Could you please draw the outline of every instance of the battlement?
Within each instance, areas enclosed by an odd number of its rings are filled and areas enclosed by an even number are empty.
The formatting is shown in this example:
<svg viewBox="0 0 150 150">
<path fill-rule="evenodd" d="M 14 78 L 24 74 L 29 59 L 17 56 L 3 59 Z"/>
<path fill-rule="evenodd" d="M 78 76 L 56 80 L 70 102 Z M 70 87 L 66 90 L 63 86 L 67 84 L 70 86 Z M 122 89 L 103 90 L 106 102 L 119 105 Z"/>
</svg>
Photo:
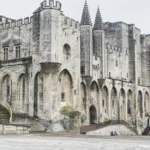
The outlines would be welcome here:
<svg viewBox="0 0 150 150">
<path fill-rule="evenodd" d="M 33 20 L 33 17 L 28 18 L 30 17 L 27 17 L 27 18 L 16 20 L 11 20 L 8 22 L 3 23 L 0 25 L 0 29 L 4 30 L 5 29 L 11 28 L 18 27 L 25 25 L 31 24 Z"/>
<path fill-rule="evenodd" d="M 41 8 L 40 6 L 41 10 L 50 8 L 51 9 L 61 10 L 62 4 L 58 1 L 54 2 L 54 0 L 44 0 L 41 4 Z"/>
<path fill-rule="evenodd" d="M 107 49 L 110 51 L 108 52 L 112 52 L 115 51 L 120 53 L 121 52 L 121 48 L 113 45 L 108 44 L 107 47 Z"/>
<path fill-rule="evenodd" d="M 64 25 L 68 26 L 69 28 L 69 26 L 74 28 L 79 29 L 80 27 L 80 25 L 78 21 L 75 21 L 75 20 L 68 17 L 64 17 Z"/>
</svg>

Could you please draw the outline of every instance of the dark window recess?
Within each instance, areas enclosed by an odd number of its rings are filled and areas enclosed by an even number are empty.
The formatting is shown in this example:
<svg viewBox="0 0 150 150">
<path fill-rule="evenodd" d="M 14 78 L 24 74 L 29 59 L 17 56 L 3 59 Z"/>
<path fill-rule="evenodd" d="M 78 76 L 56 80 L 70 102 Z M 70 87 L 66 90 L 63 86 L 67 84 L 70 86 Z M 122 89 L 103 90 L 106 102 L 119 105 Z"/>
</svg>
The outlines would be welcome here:
<svg viewBox="0 0 150 150">
<path fill-rule="evenodd" d="M 138 78 L 138 85 L 140 85 L 140 78 Z"/>
<path fill-rule="evenodd" d="M 85 68 L 83 67 L 81 67 L 81 74 L 85 74 Z"/>
<path fill-rule="evenodd" d="M 116 67 L 118 67 L 118 60 L 116 60 Z"/>
<path fill-rule="evenodd" d="M 20 46 L 17 46 L 15 47 L 16 51 L 16 58 L 20 58 L 21 57 Z"/>
<path fill-rule="evenodd" d="M 109 78 L 111 78 L 111 72 L 109 72 Z"/>
<path fill-rule="evenodd" d="M 8 48 L 3 48 L 4 52 L 4 60 L 8 60 Z"/>
<path fill-rule="evenodd" d="M 102 103 L 103 109 L 104 107 L 104 100 L 103 98 Z"/>
<path fill-rule="evenodd" d="M 62 102 L 66 101 L 65 100 L 65 95 L 64 91 L 61 95 Z"/>
<path fill-rule="evenodd" d="M 91 85 L 91 89 L 93 92 L 94 88 L 94 84 Z"/>
</svg>

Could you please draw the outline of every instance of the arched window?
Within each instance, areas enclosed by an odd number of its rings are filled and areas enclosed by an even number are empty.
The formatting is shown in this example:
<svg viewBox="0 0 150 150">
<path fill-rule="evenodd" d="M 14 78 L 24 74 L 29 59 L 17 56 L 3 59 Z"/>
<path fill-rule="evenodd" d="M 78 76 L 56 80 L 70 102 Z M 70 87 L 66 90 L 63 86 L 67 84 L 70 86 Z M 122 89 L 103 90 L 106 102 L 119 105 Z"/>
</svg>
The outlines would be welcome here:
<svg viewBox="0 0 150 150">
<path fill-rule="evenodd" d="M 64 60 L 70 60 L 71 56 L 71 49 L 70 45 L 66 44 L 65 44 L 63 48 Z"/>
</svg>

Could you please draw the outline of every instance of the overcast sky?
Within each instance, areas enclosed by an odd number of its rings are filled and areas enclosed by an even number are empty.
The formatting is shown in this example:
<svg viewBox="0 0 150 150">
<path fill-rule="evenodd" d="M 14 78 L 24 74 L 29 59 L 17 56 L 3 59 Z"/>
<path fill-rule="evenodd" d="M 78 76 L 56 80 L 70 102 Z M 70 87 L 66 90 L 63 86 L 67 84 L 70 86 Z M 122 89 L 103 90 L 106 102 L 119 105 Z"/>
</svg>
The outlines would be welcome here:
<svg viewBox="0 0 150 150">
<path fill-rule="evenodd" d="M 141 29 L 142 33 L 146 34 L 150 34 L 150 0 L 87 0 L 92 20 L 94 23 L 96 11 L 98 4 L 100 7 L 103 19 L 104 22 L 109 21 L 109 22 L 113 22 L 122 21 L 128 23 L 134 23 L 137 27 Z M 26 17 L 31 16 L 33 11 L 40 6 L 40 3 L 44 0 L 0 0 L 0 15 L 13 18 L 14 19 L 18 19 Z M 84 3 L 85 0 L 59 0 L 62 4 L 63 10 L 65 15 L 79 21 L 81 20 L 81 16 Z"/>
</svg>

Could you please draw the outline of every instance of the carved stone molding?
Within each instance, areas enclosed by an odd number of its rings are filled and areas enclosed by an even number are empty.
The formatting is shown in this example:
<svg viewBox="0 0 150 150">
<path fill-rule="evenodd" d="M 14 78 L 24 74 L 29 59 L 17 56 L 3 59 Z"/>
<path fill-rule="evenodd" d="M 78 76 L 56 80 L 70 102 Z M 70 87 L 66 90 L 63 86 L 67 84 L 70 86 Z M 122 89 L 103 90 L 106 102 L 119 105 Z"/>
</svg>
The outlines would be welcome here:
<svg viewBox="0 0 150 150">
<path fill-rule="evenodd" d="M 100 88 L 102 88 L 105 82 L 105 79 L 98 79 L 98 81 Z"/>
<path fill-rule="evenodd" d="M 93 77 L 89 76 L 85 76 L 82 78 L 84 78 L 88 87 L 89 87 Z"/>
<path fill-rule="evenodd" d="M 50 62 L 46 62 L 44 63 L 40 63 L 41 67 L 41 71 L 46 74 L 49 74 L 51 72 L 53 74 L 57 73 L 59 70 L 61 66 L 61 64 L 60 63 Z"/>
</svg>

